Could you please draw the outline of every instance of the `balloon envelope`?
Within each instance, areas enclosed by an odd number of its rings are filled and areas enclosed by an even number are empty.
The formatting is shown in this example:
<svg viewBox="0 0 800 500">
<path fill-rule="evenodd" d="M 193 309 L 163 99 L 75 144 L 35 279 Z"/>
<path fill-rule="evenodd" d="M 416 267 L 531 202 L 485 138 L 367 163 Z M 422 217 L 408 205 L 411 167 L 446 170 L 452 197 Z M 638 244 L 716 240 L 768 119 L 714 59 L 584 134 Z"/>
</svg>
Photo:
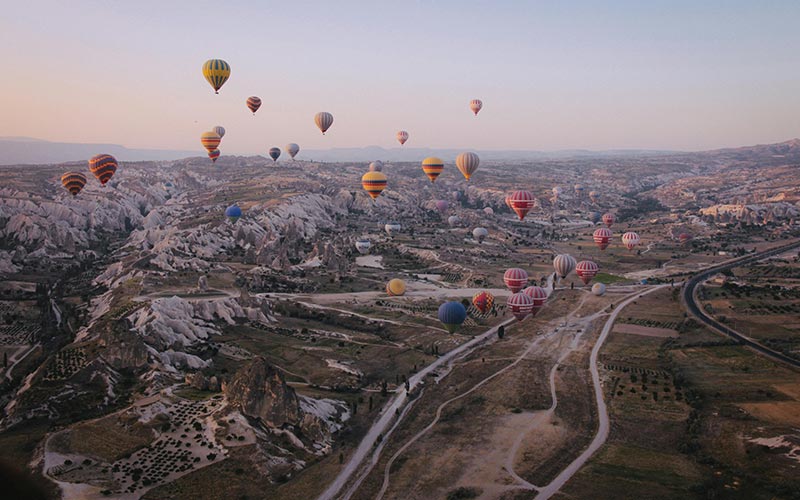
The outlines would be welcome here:
<svg viewBox="0 0 800 500">
<path fill-rule="evenodd" d="M 203 75 L 218 95 L 219 90 L 229 77 L 232 70 L 226 61 L 219 59 L 210 59 L 204 63 L 202 70 Z"/>
<path fill-rule="evenodd" d="M 88 165 L 90 172 L 100 181 L 101 185 L 105 185 L 113 176 L 118 168 L 118 164 L 116 160 L 113 156 L 106 154 L 100 154 L 93 157 L 89 160 Z"/>
<path fill-rule="evenodd" d="M 328 112 L 320 112 L 316 114 L 314 119 L 315 123 L 322 133 L 324 135 L 326 131 L 330 128 L 334 120 L 332 114 Z"/>
<path fill-rule="evenodd" d="M 87 181 L 86 176 L 80 173 L 76 172 L 67 172 L 61 176 L 61 181 L 63 186 L 75 197 L 84 187 Z"/>
<path fill-rule="evenodd" d="M 456 166 L 468 182 L 469 181 L 473 173 L 478 169 L 480 162 L 479 156 L 473 152 L 463 152 L 458 155 L 456 159 Z"/>
<path fill-rule="evenodd" d="M 459 302 L 452 301 L 441 304 L 438 310 L 438 319 L 450 333 L 454 333 L 461 325 L 466 320 L 467 314 L 465 307 Z"/>
<path fill-rule="evenodd" d="M 289 154 L 292 159 L 296 158 L 295 157 L 299 152 L 300 148 L 298 144 L 294 143 L 290 143 L 285 146 L 285 151 Z"/>
</svg>

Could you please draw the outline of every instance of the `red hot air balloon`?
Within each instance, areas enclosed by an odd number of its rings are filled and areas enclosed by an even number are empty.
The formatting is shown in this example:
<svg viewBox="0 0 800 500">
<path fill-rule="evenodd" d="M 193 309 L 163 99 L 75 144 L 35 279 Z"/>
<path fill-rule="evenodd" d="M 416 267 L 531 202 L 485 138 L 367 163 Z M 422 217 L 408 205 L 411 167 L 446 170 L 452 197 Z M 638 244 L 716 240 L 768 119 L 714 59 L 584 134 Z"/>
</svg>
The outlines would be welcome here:
<svg viewBox="0 0 800 500">
<path fill-rule="evenodd" d="M 595 243 L 601 250 L 605 250 L 609 246 L 611 237 L 613 236 L 611 230 L 607 228 L 599 228 L 593 232 L 593 239 Z"/>
<path fill-rule="evenodd" d="M 247 98 L 246 103 L 247 106 L 254 115 L 260 107 L 263 101 L 259 97 L 255 96 L 251 96 Z"/>
<path fill-rule="evenodd" d="M 633 250 L 640 242 L 640 238 L 638 234 L 634 232 L 627 232 L 623 234 L 622 239 L 623 245 L 629 250 Z"/>
<path fill-rule="evenodd" d="M 487 313 L 492 309 L 494 302 L 494 296 L 487 291 L 482 291 L 475 294 L 472 299 L 472 303 L 475 308 L 483 314 Z"/>
<path fill-rule="evenodd" d="M 584 285 L 588 285 L 591 280 L 595 277 L 599 270 L 599 266 L 595 263 L 591 261 L 586 260 L 577 263 L 575 271 L 578 276 L 582 281 Z"/>
<path fill-rule="evenodd" d="M 607 213 L 602 216 L 602 221 L 606 226 L 610 228 L 613 224 L 615 221 L 615 216 L 611 213 Z"/>
<path fill-rule="evenodd" d="M 409 133 L 406 131 L 402 130 L 397 132 L 396 137 L 398 141 L 401 145 L 405 144 L 409 137 Z"/>
<path fill-rule="evenodd" d="M 527 316 L 532 313 L 534 306 L 533 299 L 525 293 L 519 292 L 510 296 L 507 301 L 508 306 L 514 316 L 518 321 L 522 321 Z"/>
<path fill-rule="evenodd" d="M 509 289 L 514 293 L 516 293 L 523 289 L 527 285 L 528 279 L 528 275 L 525 270 L 518 268 L 510 268 L 504 272 L 504 282 Z"/>
<path fill-rule="evenodd" d="M 446 213 L 449 207 L 449 203 L 445 200 L 438 200 L 435 202 L 436 210 L 443 214 Z"/>
<path fill-rule="evenodd" d="M 508 197 L 508 203 L 518 216 L 519 220 L 523 220 L 526 215 L 535 205 L 535 199 L 531 193 L 527 191 L 516 191 Z"/>
<path fill-rule="evenodd" d="M 532 298 L 533 302 L 533 308 L 531 314 L 534 316 L 542 309 L 548 297 L 546 291 L 542 288 L 538 286 L 531 286 L 524 289 L 522 292 Z"/>
<path fill-rule="evenodd" d="M 678 238 L 681 245 L 684 245 L 694 238 L 693 237 L 692 235 L 688 233 L 681 233 Z"/>
<path fill-rule="evenodd" d="M 221 153 L 219 149 L 215 149 L 207 153 L 210 159 L 211 159 L 214 164 L 221 154 Z"/>
</svg>

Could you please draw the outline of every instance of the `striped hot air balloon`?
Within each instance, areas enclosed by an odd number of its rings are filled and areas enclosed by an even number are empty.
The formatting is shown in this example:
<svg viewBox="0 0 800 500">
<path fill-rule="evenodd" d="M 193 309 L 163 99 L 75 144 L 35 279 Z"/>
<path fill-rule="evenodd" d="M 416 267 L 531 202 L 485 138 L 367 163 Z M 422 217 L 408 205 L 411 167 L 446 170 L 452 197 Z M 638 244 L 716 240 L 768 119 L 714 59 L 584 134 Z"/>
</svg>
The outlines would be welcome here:
<svg viewBox="0 0 800 500">
<path fill-rule="evenodd" d="M 488 235 L 488 230 L 482 227 L 478 227 L 473 230 L 473 238 L 479 242 L 481 244 Z"/>
<path fill-rule="evenodd" d="M 389 296 L 403 296 L 406 290 L 406 285 L 404 281 L 396 278 L 389 281 L 386 286 L 386 291 Z"/>
<path fill-rule="evenodd" d="M 202 71 L 205 78 L 214 89 L 216 94 L 228 79 L 231 73 L 231 69 L 228 63 L 220 59 L 210 59 L 204 63 Z"/>
<path fill-rule="evenodd" d="M 448 224 L 452 227 L 454 227 L 459 224 L 460 220 L 460 218 L 456 215 L 451 215 L 447 220 Z"/>
<path fill-rule="evenodd" d="M 324 135 L 326 131 L 330 128 L 333 123 L 334 119 L 332 114 L 328 112 L 318 112 L 314 118 L 315 123 L 322 133 Z"/>
<path fill-rule="evenodd" d="M 371 240 L 363 238 L 356 241 L 355 246 L 358 252 L 362 254 L 368 254 L 371 247 Z"/>
<path fill-rule="evenodd" d="M 523 289 L 527 285 L 528 279 L 528 275 L 526 271 L 520 268 L 510 268 L 505 271 L 503 279 L 507 287 L 514 293 L 516 293 Z"/>
<path fill-rule="evenodd" d="M 591 291 L 592 293 L 597 296 L 601 296 L 605 294 L 606 290 L 606 285 L 602 283 L 596 283 L 592 286 Z"/>
<path fill-rule="evenodd" d="M 211 159 L 214 164 L 221 154 L 221 153 L 219 149 L 215 149 L 207 153 L 210 159 Z"/>
<path fill-rule="evenodd" d="M 577 264 L 576 260 L 571 256 L 567 254 L 559 254 L 554 258 L 553 262 L 553 266 L 557 274 L 563 279 L 574 270 Z"/>
<path fill-rule="evenodd" d="M 606 226 L 610 228 L 613 224 L 615 222 L 615 218 L 614 214 L 610 213 L 605 213 L 602 217 L 602 221 Z"/>
<path fill-rule="evenodd" d="M 522 221 L 527 214 L 535 205 L 535 200 L 532 194 L 527 191 L 516 191 L 507 198 L 507 203 L 518 216 Z"/>
<path fill-rule="evenodd" d="M 523 293 L 531 298 L 533 302 L 533 307 L 531 313 L 534 316 L 542 309 L 546 302 L 548 297 L 547 293 L 542 287 L 536 286 L 531 286 L 524 289 Z"/>
<path fill-rule="evenodd" d="M 460 302 L 452 301 L 441 304 L 438 310 L 438 318 L 448 332 L 453 333 L 457 330 L 466 319 L 467 315 L 466 308 Z"/>
<path fill-rule="evenodd" d="M 592 261 L 585 260 L 577 263 L 575 270 L 577 275 L 583 281 L 584 285 L 588 285 L 591 280 L 595 277 L 599 270 L 599 266 Z"/>
<path fill-rule="evenodd" d="M 507 300 L 507 304 L 513 315 L 518 321 L 522 321 L 527 316 L 532 313 L 534 305 L 531 297 L 524 293 L 518 292 L 510 296 Z"/>
<path fill-rule="evenodd" d="M 599 191 L 593 190 L 589 192 L 589 197 L 592 203 L 597 203 L 599 199 L 600 195 Z"/>
<path fill-rule="evenodd" d="M 215 132 L 211 131 L 206 131 L 201 136 L 201 143 L 204 148 L 209 152 L 217 149 L 221 141 L 221 137 Z"/>
<path fill-rule="evenodd" d="M 285 146 L 285 150 L 290 156 L 294 161 L 295 156 L 299 153 L 300 149 L 299 145 L 295 143 L 290 143 Z"/>
<path fill-rule="evenodd" d="M 638 234 L 634 232 L 627 232 L 622 235 L 622 242 L 625 247 L 629 250 L 633 250 L 640 242 L 640 238 Z"/>
<path fill-rule="evenodd" d="M 472 112 L 477 116 L 478 112 L 482 109 L 483 104 L 481 100 L 478 99 L 474 99 L 470 101 L 470 105 L 469 106 Z"/>
<path fill-rule="evenodd" d="M 442 172 L 444 167 L 444 163 L 440 158 L 436 157 L 428 157 L 423 160 L 422 165 L 422 170 L 428 177 L 432 183 L 435 181 Z"/>
<path fill-rule="evenodd" d="M 70 172 L 72 171 L 64 173 L 61 177 L 61 181 L 63 186 L 75 197 L 84 187 L 88 179 L 83 174 L 76 172 Z"/>
<path fill-rule="evenodd" d="M 216 133 L 221 137 L 219 138 L 224 138 L 226 131 L 224 127 L 220 126 L 216 126 L 211 130 Z"/>
<path fill-rule="evenodd" d="M 100 181 L 101 185 L 105 185 L 113 176 L 118 168 L 118 164 L 116 160 L 113 156 L 106 154 L 100 154 L 91 158 L 88 162 L 88 167 L 91 173 Z"/>
<path fill-rule="evenodd" d="M 494 303 L 494 296 L 490 292 L 486 291 L 482 291 L 475 294 L 472 299 L 472 303 L 475 308 L 480 312 L 484 314 L 492 310 Z"/>
<path fill-rule="evenodd" d="M 384 229 L 386 233 L 390 236 L 392 236 L 400 232 L 402 228 L 401 224 L 395 222 L 392 222 L 385 224 Z"/>
<path fill-rule="evenodd" d="M 361 180 L 363 189 L 367 191 L 370 197 L 374 200 L 383 192 L 387 185 L 387 177 L 380 172 L 368 172 L 363 175 Z"/>
<path fill-rule="evenodd" d="M 473 152 L 463 152 L 458 155 L 456 159 L 456 166 L 468 182 L 474 172 L 478 169 L 480 162 L 479 156 Z"/>
<path fill-rule="evenodd" d="M 398 141 L 401 145 L 405 144 L 409 137 L 409 135 L 407 131 L 402 130 L 397 132 L 396 137 Z"/>
<path fill-rule="evenodd" d="M 273 160 L 275 163 L 280 156 L 281 152 L 280 148 L 274 147 L 273 147 L 269 149 L 268 154 Z"/>
<path fill-rule="evenodd" d="M 251 96 L 246 99 L 246 104 L 249 110 L 255 115 L 256 111 L 261 107 L 262 101 L 259 97 L 255 96 Z"/>
<path fill-rule="evenodd" d="M 384 166 L 384 163 L 380 160 L 375 160 L 369 164 L 369 166 L 368 170 L 372 172 L 381 172 Z"/>
<path fill-rule="evenodd" d="M 610 240 L 613 236 L 611 230 L 607 228 L 601 227 L 594 231 L 593 235 L 593 239 L 595 243 L 601 250 L 605 250 L 610 244 Z"/>
</svg>

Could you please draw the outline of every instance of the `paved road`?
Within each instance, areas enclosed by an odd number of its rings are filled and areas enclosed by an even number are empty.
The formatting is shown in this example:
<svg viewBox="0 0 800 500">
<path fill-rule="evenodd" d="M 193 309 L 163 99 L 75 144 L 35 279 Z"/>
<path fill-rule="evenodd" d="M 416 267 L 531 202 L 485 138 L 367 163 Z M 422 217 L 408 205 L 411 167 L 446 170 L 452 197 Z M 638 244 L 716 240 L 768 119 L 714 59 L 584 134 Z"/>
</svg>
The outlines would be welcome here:
<svg viewBox="0 0 800 500">
<path fill-rule="evenodd" d="M 683 299 L 690 313 L 708 326 L 736 340 L 741 344 L 746 346 L 757 352 L 775 360 L 800 368 L 800 361 L 768 347 L 720 323 L 700 307 L 697 301 L 697 287 L 713 275 L 720 272 L 778 255 L 794 248 L 800 247 L 800 240 L 795 242 L 773 249 L 750 255 L 709 268 L 695 275 L 687 282 L 683 292 Z"/>
<path fill-rule="evenodd" d="M 597 366 L 597 360 L 599 352 L 604 342 L 610 333 L 617 317 L 627 305 L 641 296 L 669 286 L 665 284 L 656 286 L 628 298 L 617 306 L 607 320 L 598 339 L 591 352 L 590 359 L 590 368 L 594 389 L 599 421 L 597 433 L 587 449 L 571 463 L 549 484 L 540 488 L 539 493 L 535 498 L 539 500 L 544 500 L 549 498 L 559 490 L 588 460 L 606 441 L 609 431 L 609 420 L 602 387 Z"/>
</svg>

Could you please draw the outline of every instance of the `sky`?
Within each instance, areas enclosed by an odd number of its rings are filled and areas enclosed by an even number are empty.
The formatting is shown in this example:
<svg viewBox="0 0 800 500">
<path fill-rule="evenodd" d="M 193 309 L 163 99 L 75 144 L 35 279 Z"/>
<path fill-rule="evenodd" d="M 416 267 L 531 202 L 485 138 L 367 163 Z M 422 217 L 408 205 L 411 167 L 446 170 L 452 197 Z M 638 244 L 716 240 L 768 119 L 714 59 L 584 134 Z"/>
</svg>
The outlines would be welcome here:
<svg viewBox="0 0 800 500">
<path fill-rule="evenodd" d="M 222 154 L 265 154 L 269 147 L 295 142 L 308 149 L 370 146 L 398 147 L 394 134 L 402 128 L 410 133 L 408 147 L 547 150 L 572 149 L 654 149 L 697 150 L 777 142 L 800 136 L 800 3 L 796 1 L 637 1 L 431 1 L 302 1 L 231 0 L 205 1 L 5 1 L 0 19 L 0 38 L 6 70 L 0 84 L 0 136 L 23 136 L 61 142 L 112 143 L 134 148 L 199 150 L 199 134 L 219 124 L 227 128 Z M 201 74 L 202 63 L 209 58 L 224 58 L 232 67 L 231 77 L 216 96 Z M 330 111 L 336 119 L 330 131 L 323 137 L 312 121 L 317 111 Z M 265 103 L 254 117 L 244 106 L 249 95 L 259 95 Z M 467 106 L 472 98 L 482 98 L 485 107 L 475 118 Z"/>
</svg>

